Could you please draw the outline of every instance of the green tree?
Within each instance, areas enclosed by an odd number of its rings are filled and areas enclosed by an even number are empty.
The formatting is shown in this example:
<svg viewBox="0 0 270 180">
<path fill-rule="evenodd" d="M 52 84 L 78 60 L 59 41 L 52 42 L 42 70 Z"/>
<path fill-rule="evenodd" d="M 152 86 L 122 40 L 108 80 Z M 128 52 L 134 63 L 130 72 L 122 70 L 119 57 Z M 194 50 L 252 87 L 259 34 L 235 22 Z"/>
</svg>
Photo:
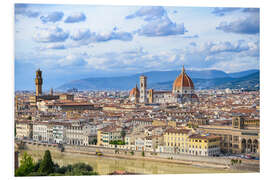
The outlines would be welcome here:
<svg viewBox="0 0 270 180">
<path fill-rule="evenodd" d="M 144 151 L 142 151 L 142 155 L 144 158 L 145 155 Z"/>
<path fill-rule="evenodd" d="M 33 171 L 36 172 L 39 170 L 41 162 L 42 162 L 42 159 L 40 159 L 34 164 L 34 168 Z"/>
<path fill-rule="evenodd" d="M 34 171 L 34 165 L 32 157 L 25 152 L 23 156 L 21 161 L 20 162 L 20 166 L 15 172 L 15 176 L 27 176 Z"/>
<path fill-rule="evenodd" d="M 54 164 L 52 160 L 51 155 L 49 150 L 46 150 L 42 161 L 39 168 L 39 172 L 44 173 L 46 173 L 48 176 L 49 174 L 54 172 Z"/>
</svg>

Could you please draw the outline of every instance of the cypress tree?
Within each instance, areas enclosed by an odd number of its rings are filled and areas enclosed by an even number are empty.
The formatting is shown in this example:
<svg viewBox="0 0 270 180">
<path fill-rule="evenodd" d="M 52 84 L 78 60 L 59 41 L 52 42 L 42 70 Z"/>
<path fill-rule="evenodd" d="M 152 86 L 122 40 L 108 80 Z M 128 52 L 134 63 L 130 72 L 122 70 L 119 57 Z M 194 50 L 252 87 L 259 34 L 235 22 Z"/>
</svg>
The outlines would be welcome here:
<svg viewBox="0 0 270 180">
<path fill-rule="evenodd" d="M 54 164 L 52 160 L 51 155 L 49 150 L 46 150 L 42 161 L 40 165 L 39 172 L 44 173 L 46 173 L 48 176 L 49 174 L 54 172 Z"/>
</svg>

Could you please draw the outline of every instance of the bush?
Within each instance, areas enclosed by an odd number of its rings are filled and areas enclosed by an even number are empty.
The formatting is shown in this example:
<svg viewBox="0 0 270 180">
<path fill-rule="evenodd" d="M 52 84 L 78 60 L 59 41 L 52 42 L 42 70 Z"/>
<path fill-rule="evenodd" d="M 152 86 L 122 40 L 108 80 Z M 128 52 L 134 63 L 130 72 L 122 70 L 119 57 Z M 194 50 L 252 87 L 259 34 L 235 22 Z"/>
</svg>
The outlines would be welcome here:
<svg viewBox="0 0 270 180">
<path fill-rule="evenodd" d="M 108 143 L 110 144 L 117 145 L 125 145 L 125 142 L 121 140 L 112 140 Z"/>
<path fill-rule="evenodd" d="M 84 175 L 97 175 L 97 173 L 95 172 L 93 172 L 93 168 L 89 165 L 84 163 L 77 163 L 73 165 L 72 165 L 66 169 L 68 169 L 69 170 L 65 172 L 65 175 L 73 176 Z"/>
</svg>

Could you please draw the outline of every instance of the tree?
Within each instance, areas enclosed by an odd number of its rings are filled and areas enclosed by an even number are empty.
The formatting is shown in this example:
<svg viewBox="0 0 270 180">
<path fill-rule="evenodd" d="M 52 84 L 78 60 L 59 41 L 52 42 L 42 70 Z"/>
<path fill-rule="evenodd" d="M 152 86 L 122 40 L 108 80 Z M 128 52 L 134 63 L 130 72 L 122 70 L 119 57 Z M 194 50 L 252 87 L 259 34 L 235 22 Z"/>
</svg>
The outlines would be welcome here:
<svg viewBox="0 0 270 180">
<path fill-rule="evenodd" d="M 142 155 L 144 158 L 145 155 L 144 151 L 142 151 Z"/>
<path fill-rule="evenodd" d="M 41 162 L 42 162 L 42 159 L 40 159 L 35 163 L 33 171 L 36 172 L 39 170 Z"/>
<path fill-rule="evenodd" d="M 54 172 L 54 164 L 51 158 L 51 155 L 49 150 L 46 150 L 42 161 L 40 165 L 39 172 L 44 173 L 46 173 L 48 176 L 49 174 Z"/>
<path fill-rule="evenodd" d="M 66 168 L 68 169 L 65 174 L 66 175 L 76 175 L 74 176 L 83 175 L 97 175 L 97 173 L 95 172 L 93 172 L 93 168 L 89 165 L 84 163 L 77 163 L 73 165 L 72 164 L 71 168 Z"/>
<path fill-rule="evenodd" d="M 123 130 L 125 129 L 122 129 L 121 134 L 121 135 L 123 142 L 126 134 L 127 133 Z"/>
<path fill-rule="evenodd" d="M 32 157 L 25 152 L 23 156 L 21 161 L 20 162 L 20 166 L 15 172 L 15 176 L 27 176 L 32 172 L 34 171 L 34 165 Z"/>
</svg>

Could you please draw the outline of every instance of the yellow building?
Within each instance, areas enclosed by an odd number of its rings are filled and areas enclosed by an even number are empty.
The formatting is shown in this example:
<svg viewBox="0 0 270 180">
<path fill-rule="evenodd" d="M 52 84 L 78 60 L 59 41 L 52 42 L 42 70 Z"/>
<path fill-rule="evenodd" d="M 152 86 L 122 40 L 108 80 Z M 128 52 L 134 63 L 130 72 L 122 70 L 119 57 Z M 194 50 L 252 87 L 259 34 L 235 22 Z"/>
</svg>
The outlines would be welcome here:
<svg viewBox="0 0 270 180">
<path fill-rule="evenodd" d="M 164 147 L 166 152 L 181 153 L 188 153 L 188 137 L 192 132 L 191 130 L 185 129 L 179 129 L 171 128 L 166 130 L 163 136 L 164 139 L 164 143 L 165 147 Z"/>
<path fill-rule="evenodd" d="M 207 135 L 193 134 L 188 137 L 188 140 L 189 148 L 188 154 L 192 155 L 207 156 L 214 156 L 220 154 L 220 148 L 221 138 L 217 136 L 211 135 Z"/>
<path fill-rule="evenodd" d="M 179 154 L 199 155 L 200 156 L 212 156 L 220 154 L 220 137 L 212 135 L 208 135 L 194 134 L 193 130 L 189 129 L 178 129 L 173 128 L 166 130 L 166 131 L 163 136 L 164 140 L 164 151 L 167 152 Z"/>
</svg>

